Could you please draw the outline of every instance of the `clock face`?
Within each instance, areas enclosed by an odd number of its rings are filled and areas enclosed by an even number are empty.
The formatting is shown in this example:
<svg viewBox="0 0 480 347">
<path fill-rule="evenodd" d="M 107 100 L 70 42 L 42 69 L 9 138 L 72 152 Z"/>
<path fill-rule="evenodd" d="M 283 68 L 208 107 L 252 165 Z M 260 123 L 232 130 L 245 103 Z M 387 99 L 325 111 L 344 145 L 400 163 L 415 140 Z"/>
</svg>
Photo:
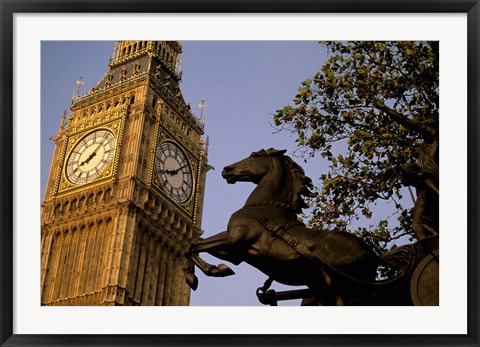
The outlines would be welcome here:
<svg viewBox="0 0 480 347">
<path fill-rule="evenodd" d="M 155 162 L 156 170 L 158 179 L 163 190 L 172 200 L 178 203 L 185 203 L 191 196 L 193 189 L 193 177 L 190 165 L 187 158 L 177 145 L 168 141 L 160 144 L 157 148 Z"/>
<path fill-rule="evenodd" d="M 114 134 L 108 130 L 102 129 L 90 133 L 78 141 L 68 157 L 66 168 L 66 175 L 69 181 L 74 184 L 83 184 L 91 182 L 101 175 L 112 161 L 114 157 L 116 141 Z"/>
</svg>

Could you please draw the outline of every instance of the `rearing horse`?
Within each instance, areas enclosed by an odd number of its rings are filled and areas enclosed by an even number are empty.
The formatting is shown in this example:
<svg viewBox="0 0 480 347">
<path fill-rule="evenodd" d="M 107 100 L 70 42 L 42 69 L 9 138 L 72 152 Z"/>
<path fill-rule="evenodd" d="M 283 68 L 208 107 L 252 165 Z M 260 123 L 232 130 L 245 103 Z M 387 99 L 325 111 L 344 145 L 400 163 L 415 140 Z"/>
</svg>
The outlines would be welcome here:
<svg viewBox="0 0 480 347">
<path fill-rule="evenodd" d="M 313 196 L 310 190 L 312 186 L 311 179 L 305 176 L 304 170 L 289 157 L 285 155 L 286 150 L 264 149 L 253 153 L 248 157 L 223 169 L 222 176 L 230 185 L 240 181 L 257 183 L 257 186 L 249 196 L 244 206 L 233 214 L 228 223 L 227 230 L 194 243 L 186 256 L 208 276 L 222 277 L 235 274 L 225 263 L 215 266 L 207 263 L 199 257 L 199 253 L 204 252 L 237 265 L 243 261 L 258 269 L 277 282 L 289 285 L 306 285 L 319 295 L 318 300 L 324 305 L 333 305 L 352 304 L 338 285 L 337 277 L 352 277 L 359 281 L 371 282 L 375 280 L 378 259 L 369 247 L 357 237 L 347 232 L 316 230 L 308 228 L 298 220 L 297 216 L 306 205 L 303 196 Z M 280 229 L 303 245 L 304 252 L 300 251 L 274 231 Z M 197 286 L 197 279 L 191 268 L 187 275 L 187 282 L 194 290 Z"/>
</svg>

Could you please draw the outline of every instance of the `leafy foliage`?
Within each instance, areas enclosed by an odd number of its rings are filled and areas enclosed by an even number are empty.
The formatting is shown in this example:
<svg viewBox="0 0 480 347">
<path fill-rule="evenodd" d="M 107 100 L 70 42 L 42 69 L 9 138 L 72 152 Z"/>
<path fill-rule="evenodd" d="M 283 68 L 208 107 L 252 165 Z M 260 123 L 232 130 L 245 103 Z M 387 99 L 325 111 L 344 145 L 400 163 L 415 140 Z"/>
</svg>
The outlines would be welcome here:
<svg viewBox="0 0 480 347">
<path fill-rule="evenodd" d="M 274 117 L 275 125 L 281 129 L 295 133 L 300 155 L 306 159 L 319 155 L 329 161 L 329 171 L 320 177 L 323 183 L 318 195 L 308 201 L 312 209 L 309 224 L 324 229 L 338 229 L 357 233 L 373 246 L 377 252 L 384 252 L 389 246 L 391 241 L 404 235 L 413 235 L 411 228 L 411 209 L 401 206 L 403 166 L 417 162 L 418 156 L 417 150 L 423 141 L 438 137 L 439 95 L 438 42 L 415 42 L 411 41 L 391 42 L 362 41 L 358 42 L 321 42 L 329 51 L 329 58 L 314 77 L 303 81 L 294 100 L 294 104 L 277 111 Z M 367 227 L 352 229 L 352 223 L 361 218 L 370 219 L 375 211 L 374 205 L 380 200 L 393 201 L 398 212 L 398 223 L 391 229 L 387 219 Z"/>
</svg>

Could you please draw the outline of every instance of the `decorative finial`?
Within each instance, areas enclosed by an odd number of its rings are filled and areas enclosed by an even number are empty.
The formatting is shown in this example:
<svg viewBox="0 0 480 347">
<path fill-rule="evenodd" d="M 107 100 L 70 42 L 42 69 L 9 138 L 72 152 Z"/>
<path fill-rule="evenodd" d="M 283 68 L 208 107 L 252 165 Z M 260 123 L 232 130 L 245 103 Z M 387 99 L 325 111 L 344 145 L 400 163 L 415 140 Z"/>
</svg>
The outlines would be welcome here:
<svg viewBox="0 0 480 347">
<path fill-rule="evenodd" d="M 203 126 L 205 123 L 205 118 L 203 116 L 203 112 L 206 108 L 207 107 L 205 103 L 205 101 L 206 100 L 202 99 L 200 105 L 199 103 L 198 107 L 201 111 L 200 120 L 201 125 Z"/>
<path fill-rule="evenodd" d="M 117 58 L 118 60 L 118 53 L 119 45 L 119 41 L 116 41 L 114 44 L 114 49 L 112 55 L 113 56 L 109 59 L 112 61 L 116 59 Z"/>
<path fill-rule="evenodd" d="M 84 84 L 83 75 L 80 75 L 78 80 L 76 80 L 77 87 L 77 91 L 74 94 L 72 98 L 73 100 L 79 97 L 80 87 Z"/>
<path fill-rule="evenodd" d="M 182 62 L 183 64 L 182 58 L 182 54 L 180 53 L 177 58 L 176 66 L 175 69 L 176 73 L 180 76 L 182 75 Z"/>
<path fill-rule="evenodd" d="M 67 110 L 65 109 L 64 111 L 61 119 L 60 130 L 64 128 L 66 116 Z"/>
</svg>

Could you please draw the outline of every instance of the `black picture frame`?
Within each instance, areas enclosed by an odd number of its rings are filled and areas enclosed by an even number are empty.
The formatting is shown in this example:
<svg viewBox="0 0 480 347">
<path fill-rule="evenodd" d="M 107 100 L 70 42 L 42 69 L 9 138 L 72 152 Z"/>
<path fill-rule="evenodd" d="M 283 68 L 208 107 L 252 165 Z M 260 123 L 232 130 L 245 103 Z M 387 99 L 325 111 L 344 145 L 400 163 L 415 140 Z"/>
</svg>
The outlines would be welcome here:
<svg viewBox="0 0 480 347">
<path fill-rule="evenodd" d="M 111 346 L 197 346 L 201 345 L 264 346 L 294 346 L 315 345 L 370 346 L 374 345 L 389 346 L 479 346 L 479 261 L 478 252 L 480 248 L 479 237 L 479 145 L 478 135 L 480 131 L 479 122 L 479 25 L 480 5 L 478 0 L 448 0 L 398 1 L 370 0 L 366 1 L 322 0 L 236 0 L 223 2 L 215 0 L 163 0 L 139 1 L 127 0 L 121 1 L 99 0 L 70 1 L 64 0 L 36 1 L 0 0 L 2 35 L 0 45 L 1 59 L 0 128 L 2 168 L 1 172 L 0 199 L 1 228 L 0 237 L 0 266 L 1 276 L 0 313 L 1 321 L 0 342 L 2 346 L 36 346 L 40 345 Z M 13 334 L 13 212 L 12 201 L 20 198 L 13 195 L 14 174 L 12 170 L 14 158 L 13 137 L 13 16 L 17 13 L 77 13 L 81 12 L 104 13 L 172 13 L 176 12 L 205 13 L 249 13 L 393 13 L 466 13 L 468 24 L 468 213 L 468 332 L 464 335 L 25 335 Z"/>
</svg>

